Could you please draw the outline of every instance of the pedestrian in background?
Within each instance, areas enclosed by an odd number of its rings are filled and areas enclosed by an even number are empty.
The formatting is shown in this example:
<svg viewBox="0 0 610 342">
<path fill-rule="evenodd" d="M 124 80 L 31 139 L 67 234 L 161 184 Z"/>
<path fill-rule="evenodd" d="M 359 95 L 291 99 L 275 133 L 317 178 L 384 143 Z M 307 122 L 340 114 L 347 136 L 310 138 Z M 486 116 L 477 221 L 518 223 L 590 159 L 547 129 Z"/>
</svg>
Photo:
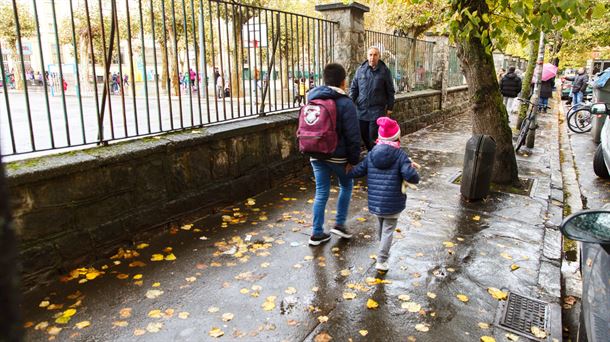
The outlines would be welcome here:
<svg viewBox="0 0 610 342">
<path fill-rule="evenodd" d="M 584 97 L 584 93 L 588 85 L 589 80 L 584 68 L 579 68 L 575 77 L 565 77 L 569 80 L 573 80 L 571 93 L 573 94 L 572 99 L 572 106 L 576 106 L 583 102 Z"/>
<path fill-rule="evenodd" d="M 411 161 L 405 151 L 401 149 L 400 142 L 401 133 L 397 122 L 387 117 L 381 117 L 376 120 L 379 127 L 379 136 L 376 146 L 367 154 L 366 158 L 347 174 L 351 177 L 360 177 L 367 176 L 368 192 L 368 206 L 369 212 L 377 217 L 378 223 L 378 237 L 380 242 L 375 269 L 385 272 L 389 269 L 388 260 L 394 232 L 396 228 L 398 218 L 406 206 L 406 190 L 403 194 L 403 181 L 414 184 L 418 183 L 420 178 L 416 169 L 420 165 Z"/>
<path fill-rule="evenodd" d="M 376 121 L 379 117 L 391 115 L 393 108 L 395 97 L 394 98 L 395 91 L 390 70 L 380 58 L 380 50 L 374 46 L 368 49 L 367 56 L 367 61 L 363 62 L 356 72 L 350 88 L 350 96 L 356 105 L 360 128 L 360 133 L 367 150 L 370 151 L 373 147 L 377 138 L 378 127 Z"/>
<path fill-rule="evenodd" d="M 522 87 L 522 82 L 515 72 L 515 66 L 510 66 L 507 74 L 503 76 L 500 82 L 500 91 L 503 96 L 503 102 L 506 108 L 507 112 L 511 112 L 514 107 L 514 101 L 515 99 L 521 91 Z"/>
<path fill-rule="evenodd" d="M 331 236 L 324 229 L 324 222 L 326 206 L 330 193 L 331 177 L 333 173 L 339 182 L 339 190 L 335 220 L 335 225 L 330 232 L 343 238 L 352 238 L 345 225 L 347 217 L 353 185 L 353 181 L 347 174 L 354 164 L 358 163 L 360 151 L 360 141 L 356 109 L 353 103 L 346 93 L 346 71 L 340 64 L 332 63 L 324 68 L 323 75 L 324 85 L 314 88 L 308 95 L 309 102 L 315 99 L 330 99 L 334 100 L 336 107 L 335 117 L 336 121 L 335 129 L 337 134 L 337 147 L 329 158 L 323 159 L 311 156 L 310 160 L 315 178 L 316 187 L 313 208 L 313 231 L 308 243 L 314 247 L 330 240 Z M 314 123 L 318 120 L 318 117 L 313 117 Z M 303 78 L 301 82 L 305 83 L 307 79 Z"/>
<path fill-rule="evenodd" d="M 552 78 L 546 81 L 542 81 L 541 84 L 540 92 L 539 111 L 546 113 L 548 104 L 549 98 L 552 98 L 553 89 L 555 82 L 555 77 Z"/>
</svg>

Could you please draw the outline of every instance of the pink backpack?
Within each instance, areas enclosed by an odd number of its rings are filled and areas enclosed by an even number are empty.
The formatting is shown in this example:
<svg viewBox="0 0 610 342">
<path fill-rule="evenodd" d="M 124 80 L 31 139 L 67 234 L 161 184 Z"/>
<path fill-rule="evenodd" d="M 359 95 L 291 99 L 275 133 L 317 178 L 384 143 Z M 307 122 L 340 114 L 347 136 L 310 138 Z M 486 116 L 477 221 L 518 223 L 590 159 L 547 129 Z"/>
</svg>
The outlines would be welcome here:
<svg viewBox="0 0 610 342">
<path fill-rule="evenodd" d="M 335 101 L 332 99 L 314 99 L 300 109 L 297 136 L 300 152 L 318 158 L 329 158 L 336 149 L 338 142 L 338 137 L 336 129 L 337 114 Z"/>
</svg>

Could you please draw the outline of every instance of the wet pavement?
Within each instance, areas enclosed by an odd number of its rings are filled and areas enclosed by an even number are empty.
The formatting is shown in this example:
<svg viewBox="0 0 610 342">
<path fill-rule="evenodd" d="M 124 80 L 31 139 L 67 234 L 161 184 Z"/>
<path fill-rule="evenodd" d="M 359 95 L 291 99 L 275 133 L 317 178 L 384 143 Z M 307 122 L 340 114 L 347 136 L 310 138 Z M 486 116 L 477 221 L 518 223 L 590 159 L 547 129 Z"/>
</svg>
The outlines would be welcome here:
<svg viewBox="0 0 610 342">
<path fill-rule="evenodd" d="M 560 294 L 559 281 L 557 230 L 549 229 L 553 155 L 557 153 L 557 119 L 551 115 L 541 118 L 536 148 L 518 156 L 521 177 L 533 180 L 530 196 L 493 191 L 486 200 L 469 203 L 462 200 L 458 184 L 451 183 L 461 172 L 464 147 L 470 135 L 470 117 L 463 114 L 402 138 L 413 159 L 422 165 L 422 183 L 408 193 L 407 208 L 400 217 L 389 261 L 390 271 L 379 275 L 374 268 L 377 247 L 375 218 L 366 210 L 366 186 L 359 181 L 353 193 L 348 226 L 355 235 L 351 240 L 334 239 L 320 247 L 308 247 L 307 242 L 311 228 L 311 205 L 315 188 L 309 174 L 250 199 L 244 198 L 213 216 L 185 218 L 172 229 L 125 247 L 122 253 L 44 288 L 27 293 L 25 305 L 26 340 L 99 341 L 329 341 L 463 341 L 477 341 L 483 336 L 493 336 L 498 341 L 509 341 L 507 331 L 494 325 L 499 301 L 491 295 L 489 288 L 508 290 L 545 301 L 558 302 Z M 327 208 L 327 226 L 332 226 L 337 191 L 334 187 Z"/>
</svg>

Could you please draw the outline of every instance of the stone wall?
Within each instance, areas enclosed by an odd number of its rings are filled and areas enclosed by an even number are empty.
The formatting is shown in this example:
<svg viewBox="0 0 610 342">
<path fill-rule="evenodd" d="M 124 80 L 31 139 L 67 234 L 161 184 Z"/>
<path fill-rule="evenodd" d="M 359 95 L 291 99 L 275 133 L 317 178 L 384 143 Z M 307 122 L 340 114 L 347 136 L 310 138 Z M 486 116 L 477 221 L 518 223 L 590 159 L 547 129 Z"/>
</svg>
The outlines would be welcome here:
<svg viewBox="0 0 610 342">
<path fill-rule="evenodd" d="M 307 159 L 298 153 L 295 138 L 297 112 L 257 118 L 178 133 L 169 134 L 37 159 L 7 164 L 7 173 L 16 228 L 21 241 L 20 251 L 24 270 L 24 286 L 28 288 L 58 274 L 114 254 L 118 247 L 130 246 L 144 234 L 157 231 L 179 221 L 181 217 L 195 211 L 199 214 L 211 213 L 224 206 L 272 188 L 287 179 L 309 171 Z M 416 92 L 397 96 L 393 117 L 400 122 L 403 135 L 468 109 L 466 87 L 450 90 L 448 98 L 453 104 L 440 111 L 440 91 L 434 90 Z"/>
</svg>

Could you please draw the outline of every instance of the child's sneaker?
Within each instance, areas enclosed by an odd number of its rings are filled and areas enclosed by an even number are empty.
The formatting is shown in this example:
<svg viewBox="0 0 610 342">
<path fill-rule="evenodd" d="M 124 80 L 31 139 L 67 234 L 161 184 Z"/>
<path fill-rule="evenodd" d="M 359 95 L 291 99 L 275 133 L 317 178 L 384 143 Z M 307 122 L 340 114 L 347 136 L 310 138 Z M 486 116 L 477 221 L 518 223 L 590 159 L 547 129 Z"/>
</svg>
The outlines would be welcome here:
<svg viewBox="0 0 610 342">
<path fill-rule="evenodd" d="M 316 246 L 326 242 L 330 240 L 331 238 L 330 234 L 326 233 L 322 233 L 321 235 L 312 235 L 309 240 L 309 245 Z"/>
<path fill-rule="evenodd" d="M 349 239 L 353 236 L 347 230 L 345 226 L 336 225 L 333 229 L 330 230 L 330 232 L 341 237 L 347 239 Z"/>
<path fill-rule="evenodd" d="M 387 261 L 385 262 L 377 262 L 375 266 L 376 270 L 386 272 L 389 270 L 389 266 L 387 262 Z"/>
</svg>

